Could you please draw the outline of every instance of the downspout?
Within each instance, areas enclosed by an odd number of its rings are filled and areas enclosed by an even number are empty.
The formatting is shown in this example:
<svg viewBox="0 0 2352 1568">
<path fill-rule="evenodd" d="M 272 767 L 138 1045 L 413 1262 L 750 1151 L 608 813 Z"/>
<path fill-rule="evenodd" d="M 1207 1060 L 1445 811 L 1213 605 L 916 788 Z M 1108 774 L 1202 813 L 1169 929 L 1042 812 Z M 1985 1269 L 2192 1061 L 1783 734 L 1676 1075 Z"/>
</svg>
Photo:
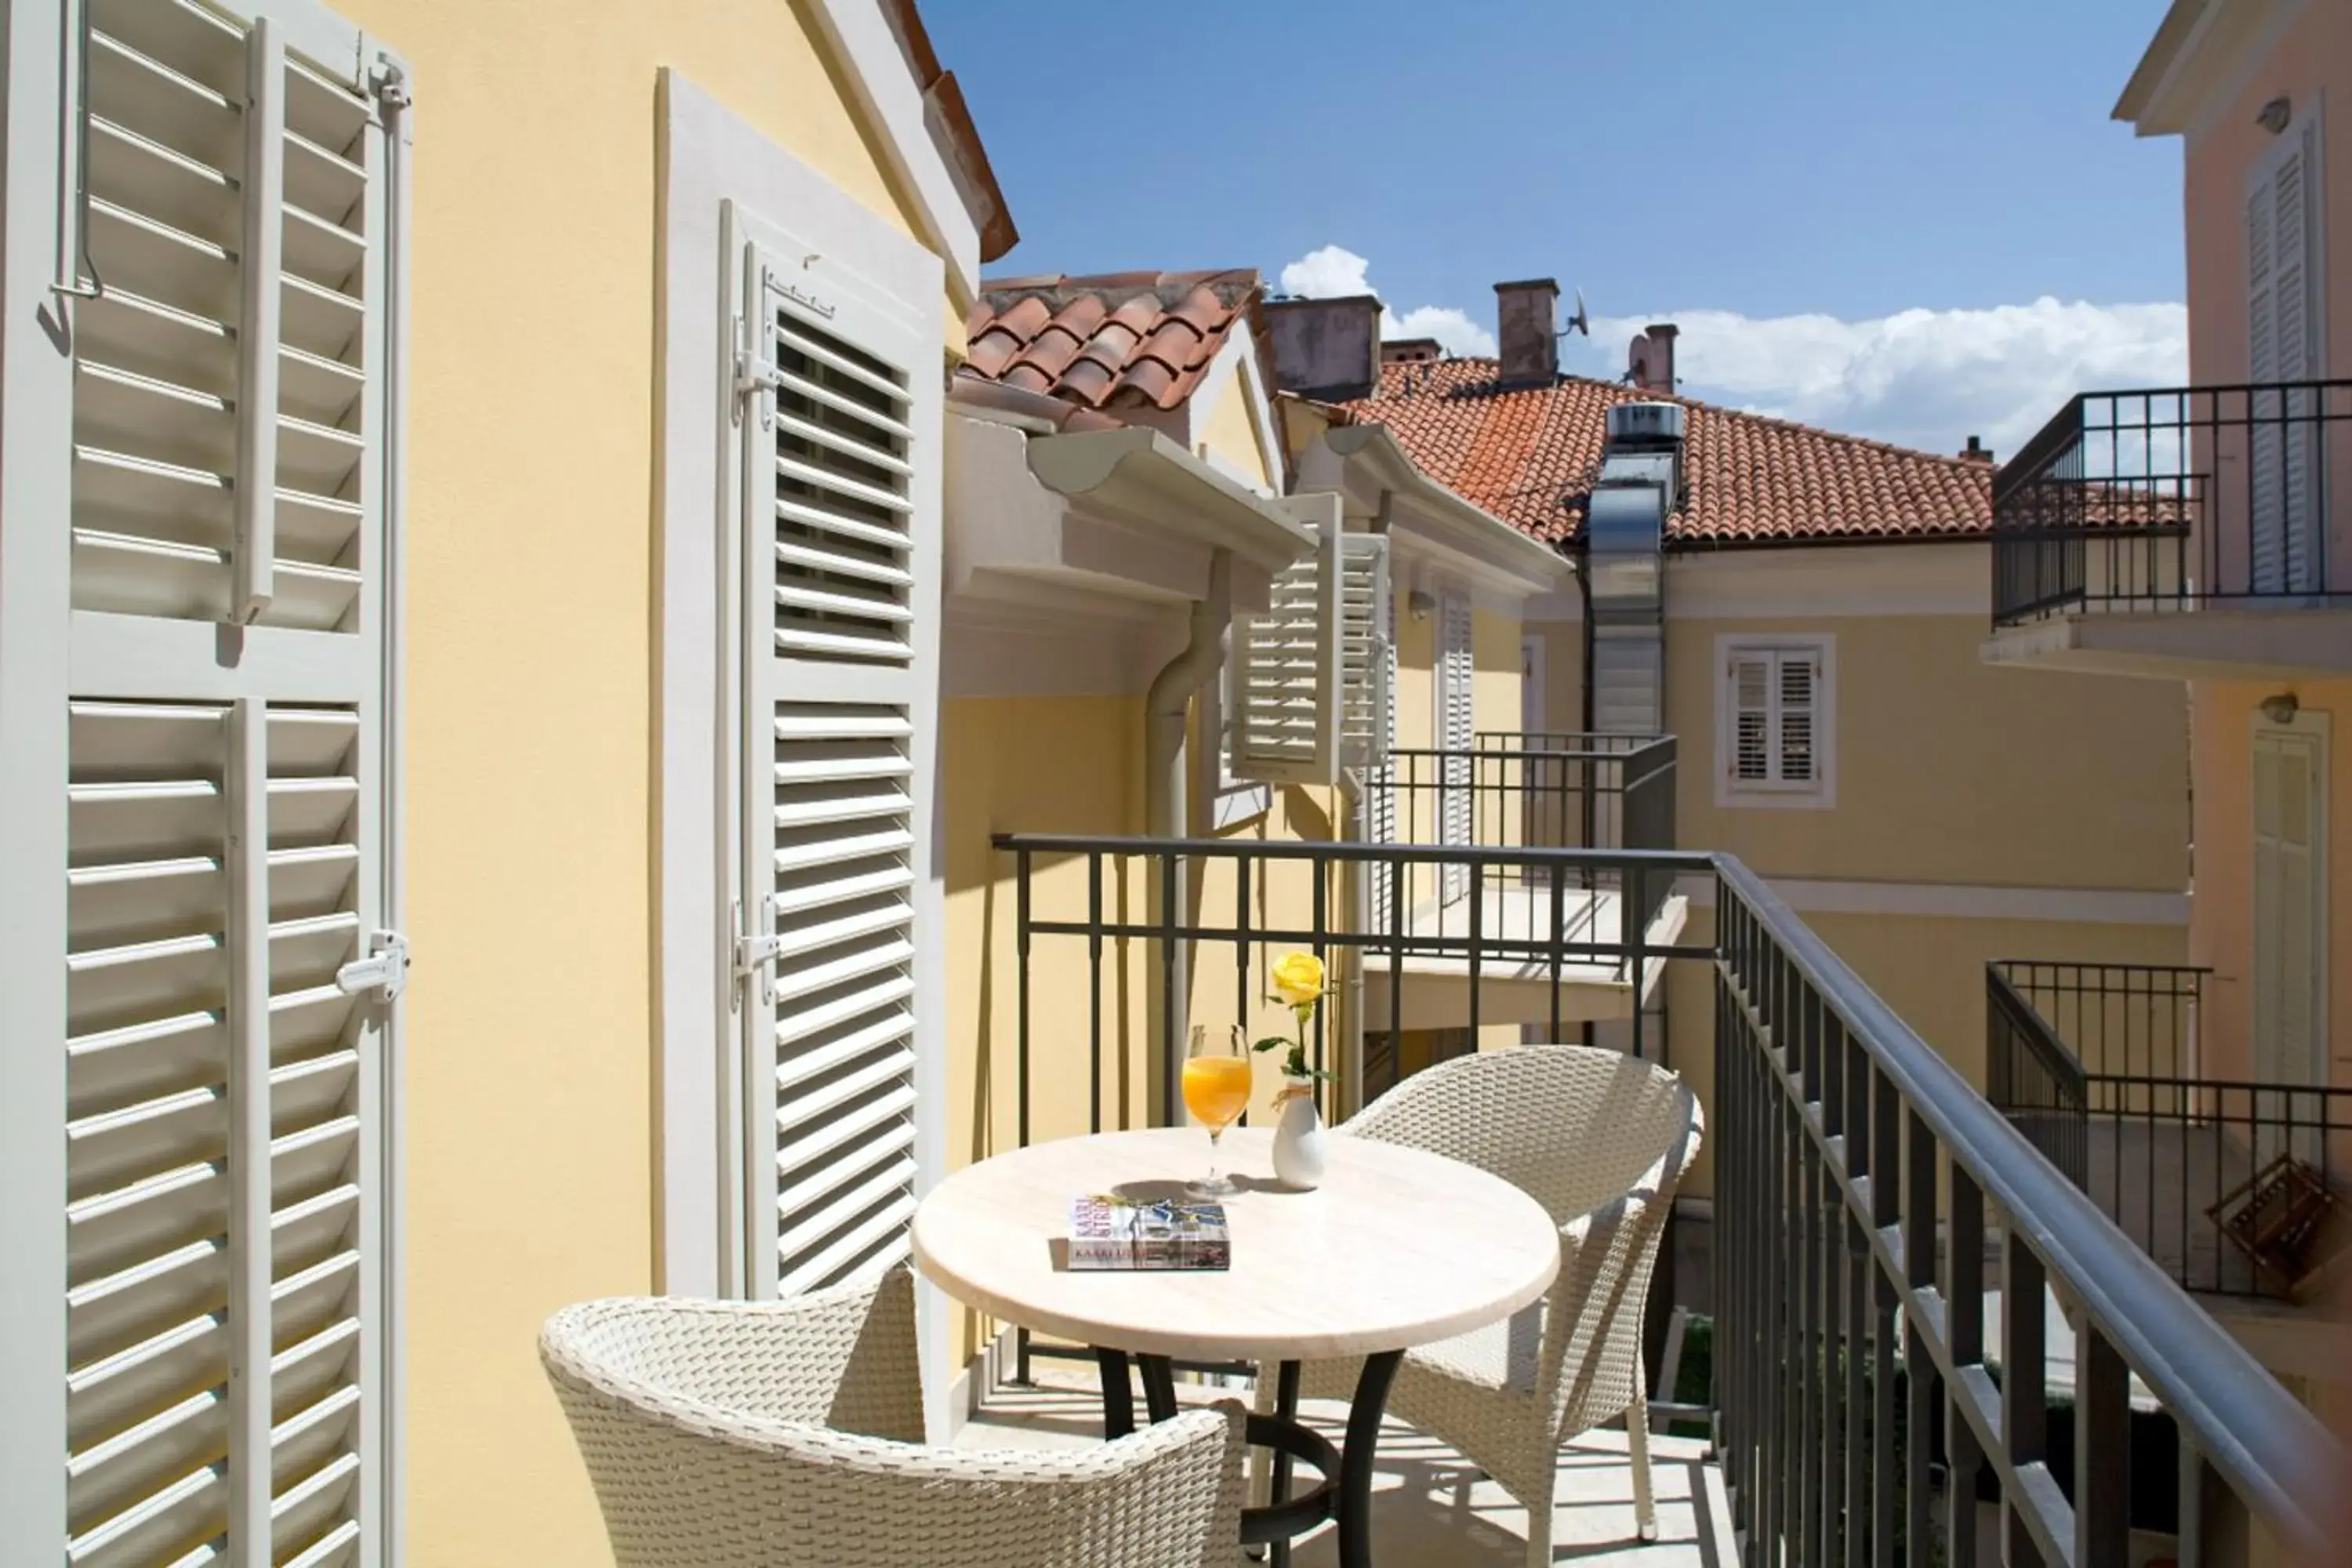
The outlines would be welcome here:
<svg viewBox="0 0 2352 1568">
<path fill-rule="evenodd" d="M 1178 838 L 1189 836 L 1186 744 L 1192 698 L 1217 676 L 1225 660 L 1232 619 L 1231 551 L 1220 547 L 1212 552 L 1207 591 L 1191 608 L 1189 642 L 1153 679 L 1145 700 L 1146 746 L 1145 809 L 1147 836 L 1156 838 Z M 1170 945 L 1160 1036 L 1163 1047 L 1160 1088 L 1167 1121 L 1172 1126 L 1181 1103 L 1181 1077 L 1187 1048 L 1185 1035 L 1190 993 L 1190 943 L 1162 937 Z M 1167 885 L 1157 908 L 1173 907 L 1179 921 L 1190 920 L 1189 868 L 1181 856 L 1166 861 Z"/>
</svg>

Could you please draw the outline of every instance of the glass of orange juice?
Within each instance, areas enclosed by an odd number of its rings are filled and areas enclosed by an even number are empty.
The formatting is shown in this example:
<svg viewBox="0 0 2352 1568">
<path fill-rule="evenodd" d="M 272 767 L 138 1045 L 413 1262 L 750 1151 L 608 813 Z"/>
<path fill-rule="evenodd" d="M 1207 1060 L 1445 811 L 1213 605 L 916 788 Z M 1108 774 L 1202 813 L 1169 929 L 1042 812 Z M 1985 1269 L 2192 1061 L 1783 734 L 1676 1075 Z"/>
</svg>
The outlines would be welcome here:
<svg viewBox="0 0 2352 1568">
<path fill-rule="evenodd" d="M 1212 1160 L 1207 1176 L 1186 1184 L 1191 1195 L 1219 1199 L 1238 1191 L 1234 1184 L 1217 1170 L 1217 1152 L 1222 1133 L 1246 1110 L 1252 1088 L 1252 1063 L 1240 1028 L 1233 1026 L 1195 1025 L 1191 1031 L 1190 1050 L 1181 1073 L 1181 1092 L 1192 1120 L 1209 1129 Z"/>
</svg>

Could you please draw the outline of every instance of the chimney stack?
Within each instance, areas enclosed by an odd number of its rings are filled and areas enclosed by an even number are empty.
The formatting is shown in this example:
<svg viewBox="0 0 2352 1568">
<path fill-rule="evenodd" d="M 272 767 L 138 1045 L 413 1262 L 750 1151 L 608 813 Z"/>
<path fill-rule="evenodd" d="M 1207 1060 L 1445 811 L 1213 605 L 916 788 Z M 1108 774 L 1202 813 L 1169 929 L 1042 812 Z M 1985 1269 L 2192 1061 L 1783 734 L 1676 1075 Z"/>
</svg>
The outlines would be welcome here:
<svg viewBox="0 0 2352 1568">
<path fill-rule="evenodd" d="M 1264 307 L 1274 352 L 1276 384 L 1281 389 L 1324 401 L 1346 401 L 1369 395 L 1378 384 L 1381 361 L 1380 330 L 1381 304 L 1376 296 L 1367 295 L 1267 301 Z"/>
<path fill-rule="evenodd" d="M 1675 390 L 1675 345 L 1679 328 L 1671 323 L 1652 323 L 1629 344 L 1628 380 L 1640 389 L 1669 394 Z"/>
<path fill-rule="evenodd" d="M 1555 322 L 1559 286 L 1552 279 L 1496 283 L 1499 352 L 1498 382 L 1503 384 L 1552 384 L 1558 380 L 1558 336 Z"/>
<path fill-rule="evenodd" d="M 1383 365 L 1436 362 L 1444 357 L 1442 345 L 1433 337 L 1403 340 L 1384 340 L 1381 345 L 1381 361 Z"/>
<path fill-rule="evenodd" d="M 1971 434 L 1968 438 L 1968 447 L 1958 455 L 1960 459 L 1991 465 L 1994 461 L 1994 453 L 1982 445 L 1980 437 Z"/>
</svg>

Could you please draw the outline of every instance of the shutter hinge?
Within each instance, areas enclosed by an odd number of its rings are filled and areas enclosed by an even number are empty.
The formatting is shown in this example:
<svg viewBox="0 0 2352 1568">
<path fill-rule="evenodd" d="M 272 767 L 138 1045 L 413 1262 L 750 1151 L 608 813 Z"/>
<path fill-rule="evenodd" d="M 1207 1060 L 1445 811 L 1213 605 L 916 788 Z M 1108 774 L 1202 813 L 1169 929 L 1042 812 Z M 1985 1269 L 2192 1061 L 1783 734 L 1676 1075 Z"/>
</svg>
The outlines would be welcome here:
<svg viewBox="0 0 2352 1568">
<path fill-rule="evenodd" d="M 774 420 L 774 395 L 783 385 L 779 365 L 752 349 L 749 324 L 740 316 L 736 320 L 736 348 L 734 359 L 735 420 L 740 424 L 746 402 L 756 400 L 762 431 L 772 430 Z"/>
<path fill-rule="evenodd" d="M 412 106 L 413 99 L 404 68 L 394 59 L 379 55 L 366 69 L 367 87 L 383 109 L 395 112 Z"/>
<path fill-rule="evenodd" d="M 782 940 L 775 931 L 776 900 L 772 893 L 760 900 L 759 929 L 755 931 L 745 931 L 741 900 L 736 900 L 730 906 L 732 929 L 732 976 L 736 984 L 735 995 L 737 1006 L 753 976 L 758 977 L 761 1003 L 772 1005 L 775 1000 L 775 963 L 781 953 Z"/>
<path fill-rule="evenodd" d="M 367 955 L 342 964 L 335 973 L 337 989 L 349 995 L 374 990 L 381 993 L 387 1003 L 399 995 L 407 983 L 410 963 L 408 941 L 402 932 L 381 929 L 371 933 Z"/>
</svg>

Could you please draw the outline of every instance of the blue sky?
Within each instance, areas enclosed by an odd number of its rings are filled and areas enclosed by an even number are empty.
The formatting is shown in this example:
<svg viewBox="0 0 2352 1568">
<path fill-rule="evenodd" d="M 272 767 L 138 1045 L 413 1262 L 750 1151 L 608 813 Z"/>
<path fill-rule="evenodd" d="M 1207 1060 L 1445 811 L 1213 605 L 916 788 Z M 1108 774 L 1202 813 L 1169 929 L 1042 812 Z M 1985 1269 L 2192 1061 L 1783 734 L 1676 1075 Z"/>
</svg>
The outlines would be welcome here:
<svg viewBox="0 0 2352 1568">
<path fill-rule="evenodd" d="M 1283 4 L 928 0 L 922 11 L 944 63 L 957 73 L 1024 237 L 1000 272 L 1251 265 L 1306 293 L 1370 284 L 1400 320 L 1473 353 L 1492 330 L 1494 280 L 1548 275 L 1587 294 L 1595 337 L 1566 346 L 1574 370 L 1616 374 L 1626 338 L 1646 319 L 1677 320 L 1686 392 L 1910 444 L 1952 449 L 1974 431 L 2010 449 L 2078 386 L 2166 384 L 2185 374 L 2179 143 L 2138 140 L 2107 113 L 2164 10 L 2163 0 L 1987 0 L 1961 8 L 1893 0 L 1687 0 L 1676 6 L 1493 0 Z"/>
</svg>

